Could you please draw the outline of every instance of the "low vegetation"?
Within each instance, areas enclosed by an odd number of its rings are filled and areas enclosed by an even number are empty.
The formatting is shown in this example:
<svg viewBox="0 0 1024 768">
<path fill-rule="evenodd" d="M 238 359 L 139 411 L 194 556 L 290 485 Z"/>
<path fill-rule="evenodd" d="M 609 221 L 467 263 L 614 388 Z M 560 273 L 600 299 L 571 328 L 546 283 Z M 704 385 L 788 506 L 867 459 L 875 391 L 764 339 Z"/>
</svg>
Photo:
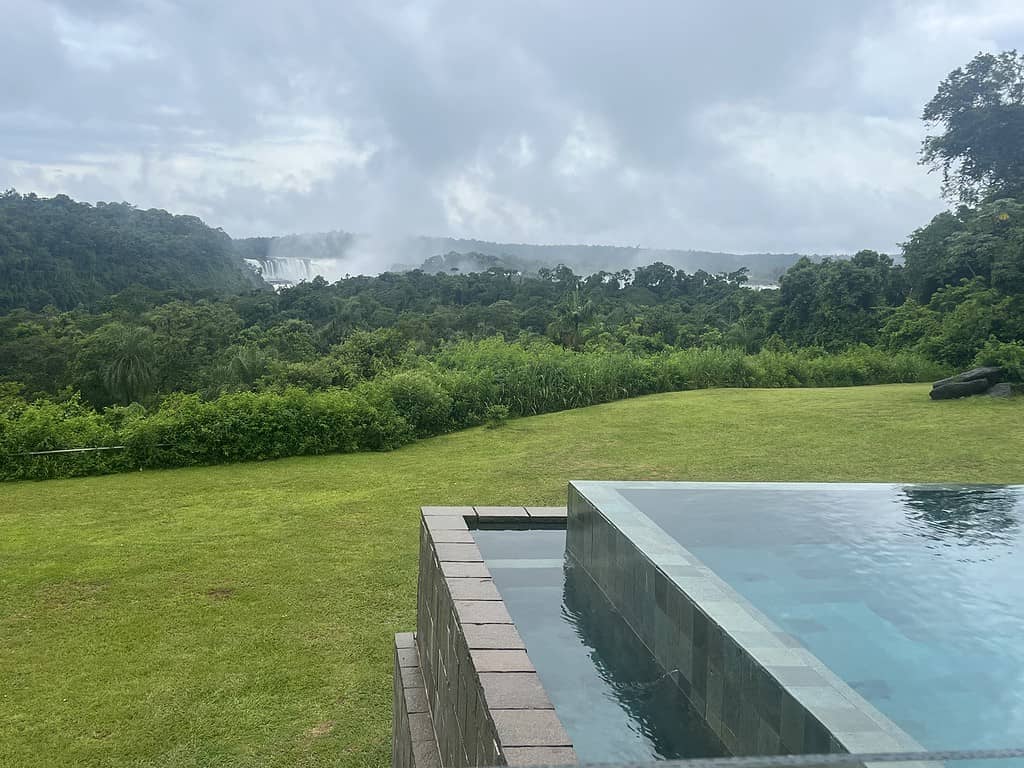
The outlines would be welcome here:
<svg viewBox="0 0 1024 768">
<path fill-rule="evenodd" d="M 0 401 L 0 452 L 0 479 L 45 479 L 158 467 L 172 467 L 328 453 L 392 449 L 415 440 L 472 426 L 661 392 L 714 387 L 817 387 L 924 381 L 940 377 L 944 368 L 915 353 L 888 353 L 865 346 L 829 356 L 818 350 L 748 354 L 736 349 L 690 349 L 640 356 L 624 351 L 573 352 L 544 341 L 514 345 L 497 338 L 448 346 L 430 359 L 411 357 L 407 363 L 345 388 L 305 389 L 295 385 L 279 389 L 226 393 L 209 400 L 197 394 L 170 395 L 150 412 L 140 406 L 107 408 L 101 415 L 74 397 L 60 404 L 45 399 L 32 404 L 14 395 Z M 323 361 L 353 370 L 361 365 L 358 355 Z M 46 453 L 87 446 L 117 446 L 116 450 Z M 390 337 L 370 336 L 357 352 L 365 353 L 369 343 Z"/>
<path fill-rule="evenodd" d="M 1024 482 L 1024 402 L 989 398 L 931 403 L 924 385 L 834 389 L 709 390 L 659 395 L 508 422 L 502 429 L 475 429 L 415 443 L 389 454 L 363 453 L 0 486 L 0 765 L 181 766 L 387 766 L 390 760 L 391 634 L 414 628 L 418 506 L 422 504 L 560 504 L 570 478 L 821 481 Z"/>
</svg>

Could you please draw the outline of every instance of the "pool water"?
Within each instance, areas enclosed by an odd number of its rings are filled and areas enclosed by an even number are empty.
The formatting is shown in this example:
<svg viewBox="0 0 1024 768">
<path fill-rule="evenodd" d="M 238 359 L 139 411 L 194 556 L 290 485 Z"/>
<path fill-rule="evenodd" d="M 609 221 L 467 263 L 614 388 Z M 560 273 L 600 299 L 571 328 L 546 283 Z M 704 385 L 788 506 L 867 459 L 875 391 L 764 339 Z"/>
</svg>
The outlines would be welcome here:
<svg viewBox="0 0 1024 768">
<path fill-rule="evenodd" d="M 620 488 L 617 492 L 700 559 L 746 599 L 805 646 L 854 689 L 928 749 L 1012 748 L 1024 745 L 1024 487 L 844 485 L 738 485 L 669 489 Z"/>
<path fill-rule="evenodd" d="M 583 572 L 565 562 L 565 529 L 516 530 L 483 529 L 472 532 L 547 692 L 582 761 L 615 762 L 719 756 L 724 752 L 669 677 L 665 676 L 648 651 Z"/>
</svg>

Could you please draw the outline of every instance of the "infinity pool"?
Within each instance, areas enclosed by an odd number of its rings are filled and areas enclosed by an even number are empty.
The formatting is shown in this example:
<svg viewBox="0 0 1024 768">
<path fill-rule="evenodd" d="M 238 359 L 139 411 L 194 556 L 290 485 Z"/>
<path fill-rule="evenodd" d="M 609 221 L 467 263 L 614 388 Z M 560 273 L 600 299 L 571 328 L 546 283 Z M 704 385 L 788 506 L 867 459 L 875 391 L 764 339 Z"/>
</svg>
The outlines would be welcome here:
<svg viewBox="0 0 1024 768">
<path fill-rule="evenodd" d="M 769 618 L 794 637 L 857 692 L 928 749 L 1008 748 L 1024 745 L 1024 487 L 918 486 L 809 484 L 666 484 L 665 489 L 628 483 L 614 488 L 625 502 L 649 518 Z"/>
</svg>

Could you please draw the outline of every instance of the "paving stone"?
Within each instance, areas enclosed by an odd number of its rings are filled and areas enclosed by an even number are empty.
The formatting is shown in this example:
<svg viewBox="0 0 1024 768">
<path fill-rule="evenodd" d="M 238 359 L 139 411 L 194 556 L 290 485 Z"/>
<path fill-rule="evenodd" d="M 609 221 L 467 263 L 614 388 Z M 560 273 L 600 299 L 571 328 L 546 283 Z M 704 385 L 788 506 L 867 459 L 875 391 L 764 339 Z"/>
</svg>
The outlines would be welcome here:
<svg viewBox="0 0 1024 768">
<path fill-rule="evenodd" d="M 560 507 L 550 506 L 548 507 L 525 507 L 530 518 L 542 520 L 567 520 L 567 507 Z"/>
<path fill-rule="evenodd" d="M 490 573 L 484 562 L 464 562 L 446 561 L 441 563 L 441 569 L 445 576 L 449 578 L 490 578 Z"/>
<path fill-rule="evenodd" d="M 465 531 L 469 530 L 464 517 L 460 515 L 430 515 L 422 518 L 428 530 L 432 532 L 446 530 L 452 530 Z"/>
<path fill-rule="evenodd" d="M 425 746 L 425 745 L 421 747 L 421 751 L 416 751 L 414 746 L 414 768 L 441 768 L 440 757 L 436 745 Z"/>
<path fill-rule="evenodd" d="M 513 521 L 530 517 L 525 507 L 506 506 L 480 506 L 474 507 L 478 520 L 482 522 L 486 522 Z"/>
<path fill-rule="evenodd" d="M 810 666 L 771 666 L 766 669 L 776 680 L 784 686 L 828 686 L 829 682 Z"/>
<path fill-rule="evenodd" d="M 411 648 L 415 647 L 415 635 L 411 632 L 407 632 L 405 633 L 397 633 L 395 636 L 395 643 L 397 648 Z"/>
<path fill-rule="evenodd" d="M 451 561 L 458 562 L 482 562 L 483 558 L 477 546 L 471 543 L 439 543 L 435 545 L 435 551 L 440 561 L 445 562 Z"/>
<path fill-rule="evenodd" d="M 495 673 L 479 672 L 479 678 L 487 705 L 490 709 L 549 709 L 553 707 L 536 673 L 532 672 L 499 672 Z"/>
<path fill-rule="evenodd" d="M 571 743 L 554 710 L 490 710 L 500 745 L 504 751 L 510 747 L 533 746 L 558 746 L 571 747 Z"/>
<path fill-rule="evenodd" d="M 478 673 L 493 672 L 531 672 L 535 671 L 525 650 L 501 650 L 475 649 L 470 651 L 474 667 Z"/>
<path fill-rule="evenodd" d="M 459 621 L 463 624 L 513 624 L 512 619 L 502 601 L 481 601 L 455 600 L 454 605 Z"/>
<path fill-rule="evenodd" d="M 419 741 L 434 741 L 434 731 L 429 714 L 423 713 L 410 713 L 409 718 L 410 737 L 414 744 Z"/>
<path fill-rule="evenodd" d="M 450 506 L 446 507 L 436 506 L 422 506 L 421 510 L 423 517 L 434 516 L 445 516 L 472 517 L 476 515 L 472 506 Z"/>
<path fill-rule="evenodd" d="M 420 667 L 414 667 L 403 670 L 402 675 L 404 688 L 408 689 L 413 688 L 424 688 L 424 682 L 422 673 Z"/>
<path fill-rule="evenodd" d="M 509 766 L 539 765 L 548 766 L 563 766 L 576 765 L 578 761 L 574 749 L 570 747 L 513 747 L 505 750 L 505 758 Z"/>
<path fill-rule="evenodd" d="M 450 578 L 446 580 L 452 598 L 458 600 L 482 600 L 489 601 L 502 599 L 499 594 L 491 579 L 471 578 Z"/>
<path fill-rule="evenodd" d="M 515 626 L 507 624 L 467 624 L 462 627 L 468 647 L 472 650 L 477 649 L 500 649 L 525 650 L 525 645 Z"/>
<path fill-rule="evenodd" d="M 416 648 L 397 648 L 397 654 L 400 667 L 405 668 L 419 668 L 419 663 L 418 654 Z"/>
<path fill-rule="evenodd" d="M 840 708 L 816 708 L 812 710 L 815 717 L 832 732 L 853 733 L 884 733 L 879 725 L 872 718 L 856 707 L 851 706 Z"/>
<path fill-rule="evenodd" d="M 439 543 L 462 543 L 473 544 L 474 540 L 469 530 L 445 529 L 439 530 L 433 528 L 430 532 L 431 538 L 435 545 Z"/>
<path fill-rule="evenodd" d="M 403 692 L 406 707 L 408 714 L 426 713 L 428 710 L 427 699 L 425 689 L 421 688 L 406 688 Z"/>
</svg>

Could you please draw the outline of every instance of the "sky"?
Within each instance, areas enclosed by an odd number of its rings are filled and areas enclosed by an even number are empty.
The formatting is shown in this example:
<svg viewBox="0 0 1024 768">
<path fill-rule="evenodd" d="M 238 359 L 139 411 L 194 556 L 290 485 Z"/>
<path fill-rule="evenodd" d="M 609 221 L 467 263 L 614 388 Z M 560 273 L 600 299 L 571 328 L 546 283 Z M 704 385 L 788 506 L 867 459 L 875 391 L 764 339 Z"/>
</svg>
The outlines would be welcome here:
<svg viewBox="0 0 1024 768">
<path fill-rule="evenodd" d="M 333 0 L 0 0 L 0 187 L 91 201 L 121 201 L 195 215 L 237 237 L 340 229 L 386 235 L 429 234 L 512 242 L 617 244 L 743 252 L 843 253 L 868 248 L 895 253 L 899 242 L 943 208 L 938 177 L 916 163 L 926 129 L 919 116 L 944 76 L 979 52 L 1024 47 L 1024 4 L 1016 0 L 933 2 L 738 0 L 608 2 L 604 0 L 360 2 Z"/>
</svg>

